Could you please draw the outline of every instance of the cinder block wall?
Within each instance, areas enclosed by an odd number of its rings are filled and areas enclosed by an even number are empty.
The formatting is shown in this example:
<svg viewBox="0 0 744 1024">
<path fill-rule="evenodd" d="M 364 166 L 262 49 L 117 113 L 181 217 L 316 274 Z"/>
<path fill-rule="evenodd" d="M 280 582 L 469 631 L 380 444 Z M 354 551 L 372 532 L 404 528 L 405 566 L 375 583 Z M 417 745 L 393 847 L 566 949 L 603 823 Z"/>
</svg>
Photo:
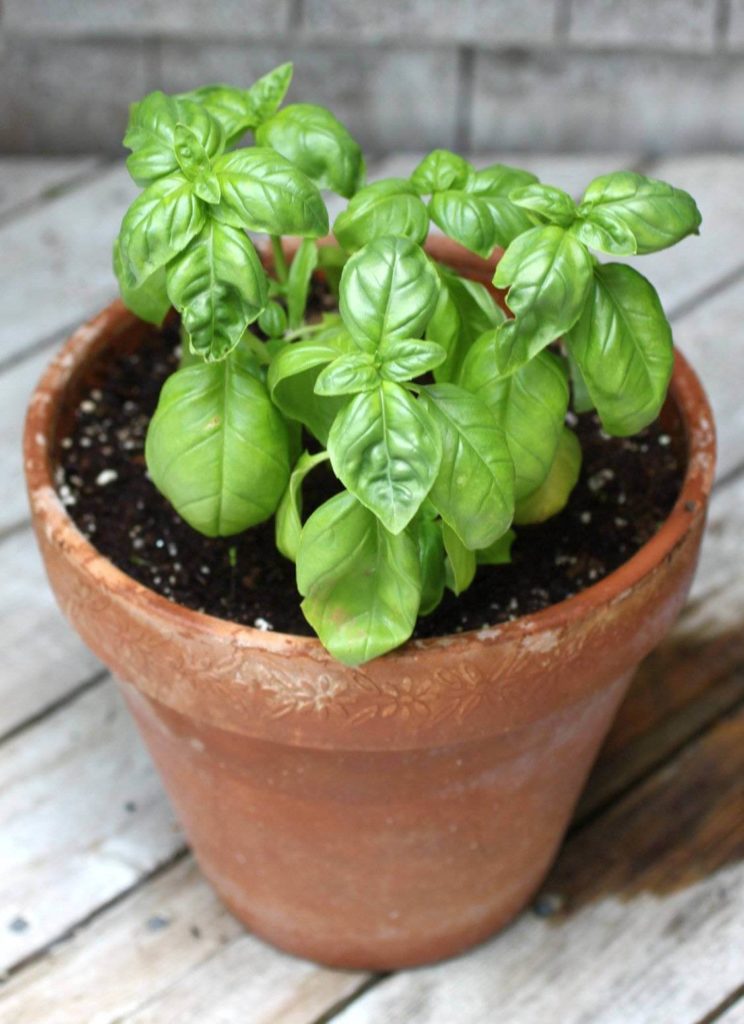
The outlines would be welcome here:
<svg viewBox="0 0 744 1024">
<path fill-rule="evenodd" d="M 291 58 L 297 64 L 292 95 L 330 105 L 367 147 L 376 153 L 438 145 L 466 149 L 608 150 L 629 147 L 650 153 L 744 146 L 744 0 L 3 0 L 0 12 L 0 149 L 5 152 L 118 152 L 129 103 L 154 88 L 176 91 L 212 80 L 247 84 L 275 64 Z"/>
</svg>

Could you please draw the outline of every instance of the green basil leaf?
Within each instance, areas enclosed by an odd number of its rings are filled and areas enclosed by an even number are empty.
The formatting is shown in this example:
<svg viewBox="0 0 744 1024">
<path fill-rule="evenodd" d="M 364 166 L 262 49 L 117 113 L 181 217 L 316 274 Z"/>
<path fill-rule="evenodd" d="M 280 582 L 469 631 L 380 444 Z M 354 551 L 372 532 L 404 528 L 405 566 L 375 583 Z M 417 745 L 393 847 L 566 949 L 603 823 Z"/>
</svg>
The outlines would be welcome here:
<svg viewBox="0 0 744 1024">
<path fill-rule="evenodd" d="M 287 283 L 287 301 L 289 329 L 293 330 L 299 327 L 303 320 L 312 277 L 318 263 L 318 247 L 312 239 L 304 238 L 294 256 L 290 265 Z"/>
<path fill-rule="evenodd" d="M 438 149 L 429 153 L 417 166 L 411 175 L 410 180 L 411 184 L 419 194 L 429 194 L 447 190 L 463 188 L 474 170 L 471 164 L 459 155 L 444 149 Z"/>
<path fill-rule="evenodd" d="M 505 435 L 515 470 L 515 495 L 518 501 L 538 488 L 545 480 L 551 467 L 560 438 L 569 402 L 569 391 L 565 372 L 560 360 L 550 352 L 541 352 L 513 374 L 505 377 L 498 373 L 495 355 L 496 347 L 495 332 L 482 336 L 468 353 L 459 380 L 460 385 L 481 398 L 488 406 Z"/>
<path fill-rule="evenodd" d="M 193 237 L 203 228 L 205 221 L 204 207 L 194 193 L 192 183 L 179 173 L 159 179 L 143 191 L 131 205 L 124 216 L 119 235 L 121 271 L 129 289 L 137 288 L 186 247 Z"/>
<path fill-rule="evenodd" d="M 270 147 L 290 161 L 321 188 L 329 189 L 347 198 L 351 197 L 363 183 L 365 168 L 361 149 L 345 127 L 327 109 L 309 104 L 295 104 L 286 107 L 260 125 L 255 135 L 258 145 Z"/>
<path fill-rule="evenodd" d="M 288 345 L 281 350 L 271 363 L 268 376 L 268 384 L 273 400 L 287 417 L 303 424 L 321 443 L 325 444 L 333 421 L 347 400 L 341 397 L 333 398 L 317 396 L 313 390 L 322 367 L 355 348 L 345 329 L 336 327 L 320 333 L 310 339 Z"/>
<path fill-rule="evenodd" d="M 211 172 L 211 162 L 204 147 L 194 132 L 184 124 L 177 123 L 175 127 L 174 134 L 174 147 L 177 161 L 181 171 L 188 180 L 195 181 Z"/>
<path fill-rule="evenodd" d="M 515 189 L 529 185 L 538 181 L 537 176 L 523 169 L 497 163 L 476 171 L 470 177 L 466 185 L 467 191 L 479 195 L 490 197 L 508 198 L 509 194 Z"/>
<path fill-rule="evenodd" d="M 446 582 L 444 546 L 441 523 L 421 517 L 415 525 L 414 530 L 418 544 L 421 580 L 421 594 L 419 615 L 429 615 L 441 602 Z"/>
<path fill-rule="evenodd" d="M 215 210 L 215 216 L 232 226 L 275 235 L 322 236 L 328 232 L 328 218 L 326 209 L 318 189 L 302 172 L 273 150 L 265 148 L 250 147 L 228 153 L 216 160 L 213 166 L 221 187 L 222 200 Z"/>
<path fill-rule="evenodd" d="M 371 354 L 359 352 L 340 356 L 322 370 L 315 381 L 314 390 L 316 395 L 348 395 L 371 390 L 379 386 L 380 374 L 374 364 L 374 360 Z"/>
<path fill-rule="evenodd" d="M 290 61 L 278 66 L 260 78 L 247 90 L 249 102 L 255 114 L 255 123 L 260 124 L 275 114 L 284 99 L 292 80 L 293 72 L 293 65 Z"/>
<path fill-rule="evenodd" d="M 198 103 L 221 125 L 225 140 L 225 145 L 229 147 L 244 135 L 247 130 L 257 124 L 256 114 L 250 101 L 248 90 L 240 89 L 224 84 L 213 84 L 201 87 L 186 93 L 180 94 L 177 98 Z"/>
<path fill-rule="evenodd" d="M 505 300 L 517 319 L 505 322 L 499 329 L 496 356 L 501 373 L 512 372 L 573 326 L 583 310 L 591 287 L 593 262 L 585 247 L 569 232 L 555 224 L 533 228 L 512 242 L 497 267 L 494 282 L 500 288 L 510 287 Z"/>
<path fill-rule="evenodd" d="M 575 434 L 565 426 L 562 431 L 553 462 L 547 477 L 538 489 L 517 503 L 515 511 L 515 523 L 522 524 L 542 522 L 554 516 L 564 508 L 579 478 L 582 458 L 581 447 Z"/>
<path fill-rule="evenodd" d="M 575 359 L 571 355 L 567 350 L 567 361 L 571 383 L 571 404 L 574 412 L 578 414 L 592 411 L 595 407 L 580 369 Z"/>
<path fill-rule="evenodd" d="M 289 474 L 288 436 L 284 422 L 241 352 L 218 363 L 196 363 L 175 372 L 165 383 L 147 434 L 146 461 L 152 481 L 187 523 L 208 537 L 233 535 L 266 519 L 273 513 L 287 485 Z"/>
<path fill-rule="evenodd" d="M 576 218 L 577 209 L 576 204 L 569 194 L 561 189 L 538 183 L 534 183 L 512 191 L 509 196 L 510 200 L 518 206 L 536 213 L 549 222 L 564 227 L 570 226 Z"/>
<path fill-rule="evenodd" d="M 282 306 L 275 301 L 269 301 L 259 316 L 258 321 L 258 326 L 269 339 L 282 339 L 287 329 L 288 324 L 286 312 Z"/>
<path fill-rule="evenodd" d="M 440 345 L 447 353 L 445 361 L 435 369 L 434 377 L 438 381 L 455 381 L 459 374 L 463 360 L 474 342 L 485 332 L 503 322 L 505 315 L 485 286 L 457 275 L 438 264 L 437 268 L 441 282 L 441 290 L 435 311 L 426 328 L 426 338 Z"/>
<path fill-rule="evenodd" d="M 621 219 L 608 211 L 604 211 L 601 216 L 601 223 L 596 219 L 589 219 L 579 218 L 571 227 L 571 232 L 585 245 L 602 252 L 614 255 L 631 255 L 637 253 L 637 245 L 635 236 L 629 226 L 623 223 Z"/>
<path fill-rule="evenodd" d="M 181 314 L 183 326 L 188 333 L 192 350 L 209 361 L 223 359 L 237 344 L 249 324 L 256 320 L 268 301 L 268 282 L 266 273 L 252 243 L 243 232 L 210 219 L 185 250 L 170 263 L 167 270 L 167 283 L 169 298 Z"/>
<path fill-rule="evenodd" d="M 422 400 L 442 439 L 442 458 L 439 471 L 428 498 L 466 546 L 472 550 L 485 548 L 505 532 L 512 520 L 514 509 L 514 468 L 505 436 L 485 403 L 469 392 L 452 384 L 438 384 L 422 389 Z"/>
<path fill-rule="evenodd" d="M 435 343 L 416 339 L 403 339 L 390 342 L 383 339 L 379 354 L 381 360 L 380 373 L 383 378 L 392 381 L 407 381 L 430 371 L 440 365 L 446 357 L 446 351 Z"/>
<path fill-rule="evenodd" d="M 568 350 L 578 366 L 605 430 L 611 434 L 626 436 L 636 433 L 655 419 L 664 401 L 673 367 L 673 347 L 671 330 L 656 292 L 650 283 L 634 269 L 621 264 L 605 264 L 595 268 L 591 294 L 583 315 L 566 338 Z"/>
<path fill-rule="evenodd" d="M 312 455 L 305 451 L 298 459 L 291 473 L 288 485 L 276 511 L 275 530 L 275 539 L 278 550 L 291 561 L 296 561 L 302 528 L 302 485 L 309 472 L 318 465 L 328 460 L 327 451 Z"/>
<path fill-rule="evenodd" d="M 332 245 L 325 245 L 318 248 L 318 266 L 332 294 L 338 299 L 340 291 L 340 281 L 342 272 L 348 258 L 348 254 L 338 246 Z"/>
<path fill-rule="evenodd" d="M 480 195 L 465 191 L 451 190 L 434 194 L 429 204 L 430 217 L 448 237 L 484 258 L 489 258 L 497 245 L 505 247 L 516 237 L 531 227 L 532 223 L 527 214 L 505 197 Z"/>
<path fill-rule="evenodd" d="M 513 529 L 509 529 L 499 538 L 486 548 L 480 550 L 476 553 L 478 565 L 494 565 L 509 564 L 512 560 L 512 556 L 511 552 L 513 544 L 516 539 L 516 534 Z"/>
<path fill-rule="evenodd" d="M 188 127 L 210 160 L 224 149 L 224 136 L 220 125 L 204 107 L 188 98 L 168 96 L 161 92 L 152 92 L 138 103 L 132 105 L 129 122 L 123 144 L 134 152 L 127 159 L 127 168 L 137 184 L 144 186 L 177 170 L 179 165 L 176 149 L 176 128 L 179 123 Z"/>
<path fill-rule="evenodd" d="M 302 531 L 297 559 L 297 579 L 300 592 L 303 596 L 302 610 L 324 645 L 334 657 L 349 665 L 361 664 L 397 647 L 409 638 L 414 629 L 421 598 L 419 559 L 416 542 L 407 531 L 394 535 L 385 530 L 376 517 L 345 491 L 330 499 L 311 515 Z"/>
<path fill-rule="evenodd" d="M 339 413 L 332 426 L 327 445 L 335 474 L 355 497 L 375 514 L 390 533 L 399 534 L 406 527 L 418 510 L 436 478 L 442 455 L 441 441 L 431 421 L 419 403 L 400 385 L 385 380 L 376 390 L 360 393 Z"/>
<path fill-rule="evenodd" d="M 141 319 L 159 326 L 172 306 L 167 294 L 165 268 L 162 267 L 138 286 L 133 288 L 128 284 L 129 278 L 123 266 L 118 237 L 113 246 L 113 266 L 119 285 L 122 298 L 128 309 Z"/>
<path fill-rule="evenodd" d="M 451 529 L 446 522 L 442 522 L 441 526 L 444 546 L 446 554 L 445 571 L 446 585 L 452 590 L 455 595 L 459 595 L 470 586 L 474 578 L 477 566 L 476 553 L 465 546 L 455 531 Z"/>
<path fill-rule="evenodd" d="M 333 225 L 333 231 L 340 245 L 349 250 L 357 249 L 373 239 L 388 235 L 409 238 L 416 243 L 423 243 L 428 234 L 429 224 L 428 210 L 412 185 L 404 179 L 392 178 L 375 182 L 359 190 L 350 201 L 346 210 L 339 214 Z"/>
<path fill-rule="evenodd" d="M 340 312 L 345 324 L 357 344 L 364 350 L 376 351 L 383 338 L 400 339 L 421 335 L 435 308 L 439 287 L 437 274 L 422 249 L 412 241 L 400 238 L 386 237 L 373 240 L 348 260 L 341 277 L 340 296 Z"/>
<path fill-rule="evenodd" d="M 611 237 L 614 225 L 621 224 L 631 232 L 635 240 L 637 254 L 649 253 L 671 246 L 690 234 L 698 234 L 701 221 L 701 216 L 693 198 L 686 192 L 661 181 L 628 171 L 600 176 L 589 184 L 579 208 L 579 215 L 591 223 L 607 230 Z"/>
</svg>

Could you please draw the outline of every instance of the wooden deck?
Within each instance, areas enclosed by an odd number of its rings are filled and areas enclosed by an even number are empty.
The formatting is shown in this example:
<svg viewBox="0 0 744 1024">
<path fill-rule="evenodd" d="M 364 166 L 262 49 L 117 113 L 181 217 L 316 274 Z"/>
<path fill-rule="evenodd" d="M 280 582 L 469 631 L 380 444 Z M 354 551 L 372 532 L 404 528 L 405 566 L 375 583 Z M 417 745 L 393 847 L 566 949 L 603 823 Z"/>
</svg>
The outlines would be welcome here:
<svg viewBox="0 0 744 1024">
<path fill-rule="evenodd" d="M 28 523 L 19 452 L 24 403 L 41 370 L 67 332 L 113 297 L 110 250 L 124 207 L 135 192 L 124 171 L 94 159 L 0 161 L 0 973 L 0 1023 L 5 1024 L 440 1024 L 744 1024 L 744 305 L 744 158 L 711 155 L 650 161 L 632 153 L 612 156 L 536 157 L 523 160 L 546 179 L 575 192 L 594 175 L 619 166 L 636 167 L 692 191 L 704 212 L 703 235 L 643 262 L 673 319 L 676 341 L 698 367 L 717 412 L 721 458 L 707 537 L 694 593 L 672 636 L 644 667 L 612 731 L 544 895 L 509 930 L 467 956 L 434 967 L 384 976 L 332 971 L 282 955 L 251 936 L 223 909 L 198 874 L 151 765 L 108 676 L 63 621 L 47 588 Z M 372 168 L 375 176 L 408 170 L 415 158 L 401 154 Z"/>
</svg>

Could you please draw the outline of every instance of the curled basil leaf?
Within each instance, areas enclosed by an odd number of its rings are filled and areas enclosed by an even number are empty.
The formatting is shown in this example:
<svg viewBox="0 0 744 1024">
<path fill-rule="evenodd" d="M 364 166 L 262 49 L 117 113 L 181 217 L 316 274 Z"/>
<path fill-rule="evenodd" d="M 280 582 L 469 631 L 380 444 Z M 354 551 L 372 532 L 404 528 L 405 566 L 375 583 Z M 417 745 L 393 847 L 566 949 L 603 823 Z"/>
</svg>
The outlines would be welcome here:
<svg viewBox="0 0 744 1024">
<path fill-rule="evenodd" d="M 514 468 L 505 436 L 485 403 L 469 392 L 452 384 L 440 384 L 422 388 L 422 400 L 442 439 L 442 460 L 428 499 L 470 550 L 485 548 L 499 538 L 509 528 L 514 512 Z"/>
<path fill-rule="evenodd" d="M 400 339 L 418 336 L 422 333 L 435 308 L 439 287 L 437 274 L 421 248 L 413 242 L 402 238 L 385 237 L 373 240 L 348 260 L 342 273 L 340 289 L 340 312 L 345 324 L 357 344 L 366 351 L 376 351 L 383 338 Z"/>
<path fill-rule="evenodd" d="M 509 529 L 499 538 L 486 548 L 479 550 L 476 554 L 478 565 L 498 565 L 511 563 L 512 559 L 512 550 L 513 544 L 516 539 L 516 534 L 513 529 Z"/>
<path fill-rule="evenodd" d="M 372 390 L 380 384 L 380 374 L 375 364 L 373 356 L 368 353 L 356 352 L 338 357 L 321 371 L 315 382 L 314 390 L 317 395 L 346 395 Z"/>
<path fill-rule="evenodd" d="M 400 384 L 384 381 L 376 389 L 358 394 L 336 417 L 328 438 L 328 449 L 335 474 L 355 497 L 375 514 L 388 531 L 398 535 L 413 518 L 436 479 L 442 455 L 442 445 L 436 429 L 420 404 Z"/>
<path fill-rule="evenodd" d="M 227 147 L 233 144 L 249 129 L 255 128 L 270 116 L 274 114 L 282 102 L 291 82 L 293 67 L 290 62 L 279 66 L 260 78 L 248 89 L 242 89 L 223 84 L 207 85 L 177 97 L 199 103 L 222 127 Z"/>
<path fill-rule="evenodd" d="M 675 244 L 688 235 L 700 233 L 701 216 L 693 198 L 686 192 L 661 181 L 633 172 L 625 171 L 600 176 L 590 183 L 578 208 L 579 215 L 590 224 L 602 229 L 610 239 L 614 239 L 619 228 L 627 230 L 635 240 L 635 251 L 639 254 L 654 252 Z M 617 252 L 616 247 L 605 251 Z"/>
<path fill-rule="evenodd" d="M 293 104 L 282 109 L 259 126 L 256 132 L 256 140 L 259 146 L 271 147 L 298 168 L 321 188 L 329 189 L 347 198 L 351 197 L 363 183 L 365 167 L 361 149 L 345 127 L 325 108 L 309 104 Z"/>
<path fill-rule="evenodd" d="M 195 195 L 192 182 L 180 174 L 173 174 L 159 179 L 143 191 L 128 209 L 123 219 L 118 239 L 121 275 L 128 289 L 136 289 L 186 247 L 191 240 L 204 226 L 206 217 L 203 204 Z"/>
<path fill-rule="evenodd" d="M 446 584 L 445 561 L 445 554 L 441 522 L 421 516 L 413 526 L 418 545 L 421 579 L 421 594 L 419 615 L 426 615 L 434 611 L 441 601 Z"/>
<path fill-rule="evenodd" d="M 516 524 L 527 524 L 545 521 L 560 512 L 565 506 L 579 478 L 582 459 L 581 447 L 576 436 L 568 427 L 564 427 L 561 433 L 554 459 L 547 477 L 536 491 L 516 503 L 515 518 Z"/>
<path fill-rule="evenodd" d="M 232 226 L 275 235 L 322 236 L 328 232 L 328 218 L 326 209 L 317 187 L 305 175 L 282 156 L 268 148 L 250 147 L 225 154 L 214 162 L 213 167 L 221 188 L 221 202 L 214 209 L 214 216 Z"/>
<path fill-rule="evenodd" d="M 458 535 L 445 521 L 441 525 L 444 546 L 446 554 L 445 569 L 446 586 L 457 596 L 470 586 L 474 578 L 477 567 L 476 553 L 470 549 L 466 547 Z"/>
<path fill-rule="evenodd" d="M 123 265 L 118 237 L 113 246 L 113 265 L 123 301 L 127 307 L 141 319 L 159 326 L 172 306 L 166 288 L 166 278 L 165 267 L 161 268 L 148 278 L 144 279 L 138 286 L 130 286 L 129 282 L 130 278 Z"/>
<path fill-rule="evenodd" d="M 673 347 L 671 330 L 657 294 L 650 283 L 635 270 L 622 264 L 606 264 L 595 267 L 591 293 L 582 317 L 566 337 L 567 347 L 580 372 L 589 395 L 607 432 L 621 437 L 637 433 L 656 418 L 664 401 L 673 367 Z"/>
<path fill-rule="evenodd" d="M 533 227 L 512 243 L 497 266 L 494 282 L 500 288 L 509 288 L 506 301 L 516 318 L 506 322 L 499 328 L 496 354 L 499 370 L 503 373 L 513 372 L 573 326 L 583 310 L 592 282 L 593 261 L 586 249 L 571 233 L 556 225 Z"/>
<path fill-rule="evenodd" d="M 153 482 L 184 520 L 201 533 L 209 537 L 233 535 L 268 518 L 274 512 L 290 478 L 287 429 L 252 366 L 240 349 L 220 363 L 197 362 L 175 372 L 165 383 L 147 434 L 145 459 Z"/>
<path fill-rule="evenodd" d="M 446 356 L 444 349 L 432 342 L 415 339 L 405 339 L 401 340 L 383 340 L 379 352 L 381 377 L 391 381 L 407 381 L 433 370 L 443 362 Z"/>
<path fill-rule="evenodd" d="M 538 183 L 534 183 L 512 191 L 509 195 L 510 200 L 518 206 L 535 213 L 548 222 L 564 227 L 570 226 L 576 218 L 577 209 L 576 204 L 569 194 L 558 188 Z"/>
<path fill-rule="evenodd" d="M 176 149 L 176 128 L 178 124 L 186 125 L 210 159 L 222 152 L 225 142 L 220 124 L 202 106 L 185 97 L 168 96 L 156 90 L 137 103 L 132 105 L 128 125 L 123 144 L 133 152 L 126 161 L 128 170 L 137 184 L 146 185 L 177 170 L 179 165 Z"/>
<path fill-rule="evenodd" d="M 410 177 L 411 184 L 419 194 L 428 194 L 453 189 L 460 189 L 465 186 L 470 176 L 475 173 L 471 164 L 459 155 L 444 149 L 438 149 L 429 153 L 417 166 Z"/>
<path fill-rule="evenodd" d="M 368 661 L 397 647 L 409 638 L 414 629 L 421 598 L 419 556 L 416 541 L 407 530 L 395 535 L 388 532 L 376 517 L 346 491 L 320 506 L 309 518 L 302 530 L 297 557 L 297 579 L 300 592 L 303 596 L 302 609 L 305 616 L 331 654 L 346 664 L 355 665 Z"/>
<path fill-rule="evenodd" d="M 545 481 L 555 456 L 568 407 L 569 393 L 566 375 L 560 360 L 550 352 L 542 352 L 511 375 L 503 376 L 498 373 L 495 356 L 496 336 L 491 332 L 478 340 L 467 356 L 460 377 L 460 384 L 481 398 L 488 406 L 505 435 L 515 469 L 515 496 L 519 500 L 536 490 Z"/>
<path fill-rule="evenodd" d="M 289 270 L 287 284 L 287 304 L 289 329 L 296 330 L 302 323 L 313 274 L 318 264 L 318 251 L 316 243 L 311 238 L 305 238 L 301 243 L 292 260 Z"/>
<path fill-rule="evenodd" d="M 237 344 L 249 324 L 256 320 L 268 301 L 268 283 L 266 273 L 252 243 L 242 231 L 209 219 L 202 230 L 169 265 L 167 271 L 167 285 L 169 298 L 182 315 L 182 323 L 188 334 L 192 351 L 210 361 L 223 359 Z"/>
<path fill-rule="evenodd" d="M 361 189 L 352 197 L 346 210 L 339 214 L 333 225 L 333 231 L 340 245 L 349 250 L 357 249 L 373 239 L 387 235 L 409 238 L 414 242 L 423 243 L 428 233 L 429 225 L 429 215 L 426 207 L 412 185 L 404 179 L 391 178 L 375 182 Z"/>
<path fill-rule="evenodd" d="M 291 473 L 288 485 L 277 508 L 275 524 L 275 538 L 278 550 L 291 561 L 296 561 L 302 528 L 302 488 L 305 478 L 312 469 L 328 460 L 328 452 L 322 452 L 312 455 L 305 450 L 298 459 Z"/>
</svg>

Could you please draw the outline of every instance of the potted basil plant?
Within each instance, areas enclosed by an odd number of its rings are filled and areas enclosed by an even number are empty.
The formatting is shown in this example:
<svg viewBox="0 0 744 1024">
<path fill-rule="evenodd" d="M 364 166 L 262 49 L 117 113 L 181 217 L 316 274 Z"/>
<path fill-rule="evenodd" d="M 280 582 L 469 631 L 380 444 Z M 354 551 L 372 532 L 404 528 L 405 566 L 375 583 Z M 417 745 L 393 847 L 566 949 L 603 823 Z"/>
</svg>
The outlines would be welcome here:
<svg viewBox="0 0 744 1024">
<path fill-rule="evenodd" d="M 640 659 L 657 644 L 681 607 L 694 570 L 711 482 L 714 445 L 709 407 L 691 368 L 674 353 L 671 330 L 652 284 L 620 258 L 662 250 L 699 230 L 700 214 L 687 192 L 626 170 L 594 179 L 579 202 L 524 170 L 499 164 L 478 170 L 458 154 L 436 149 L 409 176 L 366 183 L 361 148 L 328 109 L 302 103 L 282 106 L 292 68 L 284 64 L 247 89 L 217 84 L 174 96 L 154 92 L 133 106 L 125 138 L 128 170 L 143 190 L 125 214 L 113 254 L 122 297 L 72 338 L 44 376 L 31 404 L 26 435 L 27 474 L 37 535 L 58 600 L 83 637 L 117 675 L 203 868 L 222 898 L 247 925 L 286 949 L 341 966 L 389 968 L 454 954 L 498 929 L 526 904 L 548 869 L 593 760 Z M 622 546 L 579 505 L 586 499 L 635 531 Z M 566 581 L 564 566 L 592 562 L 597 543 L 611 550 L 606 563 Z M 323 194 L 328 189 L 349 202 L 330 225 Z M 559 550 L 562 525 L 571 521 L 570 551 Z M 251 614 L 229 611 L 243 599 Z"/>
</svg>

